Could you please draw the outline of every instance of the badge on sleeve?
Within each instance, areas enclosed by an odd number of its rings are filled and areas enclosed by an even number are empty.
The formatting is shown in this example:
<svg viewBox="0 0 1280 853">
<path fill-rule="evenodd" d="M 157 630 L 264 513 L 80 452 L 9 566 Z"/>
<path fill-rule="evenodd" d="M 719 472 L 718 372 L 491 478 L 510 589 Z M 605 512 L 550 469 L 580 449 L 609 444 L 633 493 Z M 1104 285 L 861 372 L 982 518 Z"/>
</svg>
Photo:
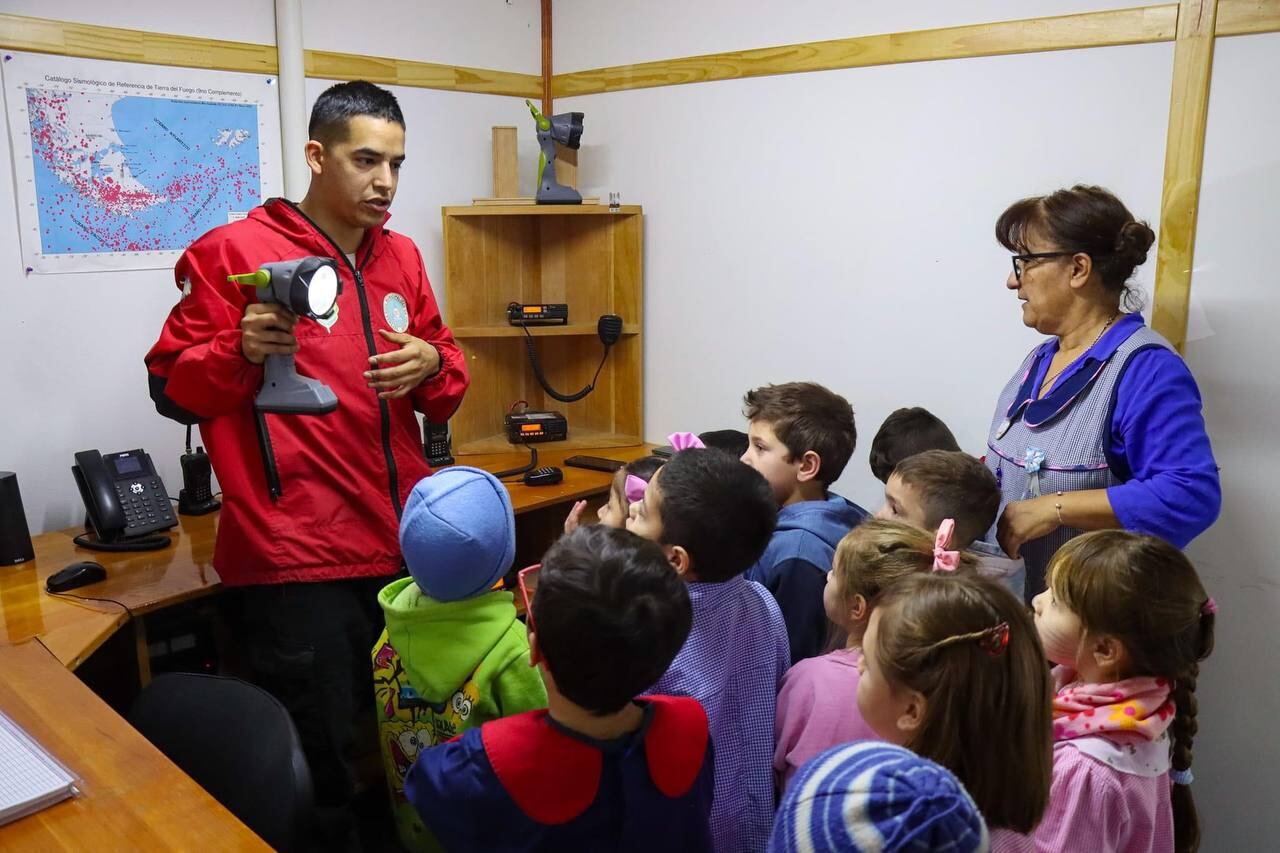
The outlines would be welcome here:
<svg viewBox="0 0 1280 853">
<path fill-rule="evenodd" d="M 403 296 L 397 293 L 390 293 L 384 298 L 383 307 L 384 318 L 391 329 L 398 333 L 405 333 L 409 327 L 410 320 L 407 303 Z"/>
</svg>

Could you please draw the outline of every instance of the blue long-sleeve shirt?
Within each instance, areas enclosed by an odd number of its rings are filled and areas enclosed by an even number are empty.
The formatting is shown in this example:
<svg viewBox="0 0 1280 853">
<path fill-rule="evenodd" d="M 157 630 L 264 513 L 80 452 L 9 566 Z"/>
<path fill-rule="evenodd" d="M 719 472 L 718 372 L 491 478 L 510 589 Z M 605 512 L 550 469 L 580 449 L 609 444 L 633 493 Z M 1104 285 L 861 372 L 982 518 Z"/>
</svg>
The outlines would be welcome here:
<svg viewBox="0 0 1280 853">
<path fill-rule="evenodd" d="M 688 584 L 694 619 L 690 634 L 671 666 L 648 693 L 690 696 L 698 700 L 705 709 L 715 750 L 714 799 L 709 818 L 715 853 L 752 853 L 766 848 L 774 812 L 773 774 L 774 726 L 777 694 L 790 661 L 786 627 L 774 597 L 762 586 L 740 575 L 722 583 L 696 582 Z"/>
<path fill-rule="evenodd" d="M 1138 351 L 1130 359 L 1117 387 L 1106 451 L 1109 465 L 1124 482 L 1107 490 L 1112 509 L 1121 525 L 1131 531 L 1158 536 L 1182 549 L 1216 520 L 1222 503 L 1218 470 L 1204 423 L 1201 397 L 1195 380 L 1183 359 L 1175 352 L 1160 347 Z M 1108 354 L 1144 320 L 1139 313 L 1123 315 L 1076 363 L 1096 354 Z M 1059 345 L 1056 338 L 1043 346 L 1033 370 L 1039 388 Z M 1067 380 L 1072 371 L 1066 371 L 1052 387 Z"/>
</svg>

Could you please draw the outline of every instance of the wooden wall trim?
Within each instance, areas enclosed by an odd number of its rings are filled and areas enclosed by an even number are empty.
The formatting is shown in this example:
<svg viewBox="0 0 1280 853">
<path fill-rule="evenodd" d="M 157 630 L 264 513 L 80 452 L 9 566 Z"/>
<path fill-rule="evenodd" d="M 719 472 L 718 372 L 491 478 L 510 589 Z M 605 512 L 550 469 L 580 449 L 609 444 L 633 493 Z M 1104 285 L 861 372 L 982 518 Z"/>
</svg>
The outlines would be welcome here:
<svg viewBox="0 0 1280 853">
<path fill-rule="evenodd" d="M 304 52 L 307 77 L 340 80 L 362 79 L 381 84 L 528 98 L 539 98 L 542 90 L 542 78 L 536 75 L 391 58 L 323 51 L 309 50 Z"/>
<path fill-rule="evenodd" d="M 837 39 L 678 58 L 558 74 L 552 78 L 554 97 L 579 96 L 632 89 L 891 64 L 1171 41 L 1176 40 L 1177 2 L 1134 8 Z M 1280 0 L 1219 0 L 1215 35 L 1230 36 L 1280 31 Z"/>
<path fill-rule="evenodd" d="M 1280 32 L 1280 0 L 1219 0 L 1216 19 L 1215 34 L 1220 37 L 1276 32 Z"/>
<path fill-rule="evenodd" d="M 0 46 L 6 49 L 147 64 L 266 74 L 279 73 L 276 46 L 225 41 L 61 21 L 0 13 Z M 536 98 L 542 93 L 542 77 L 537 75 L 336 52 L 307 50 L 304 59 L 307 77 L 338 80 L 365 79 L 382 84 L 466 92 Z"/>
<path fill-rule="evenodd" d="M 1178 5 L 1173 3 L 1138 8 L 875 35 L 761 48 L 559 74 L 552 79 L 555 98 L 651 87 L 902 63 L 1168 41 L 1175 39 Z"/>
<path fill-rule="evenodd" d="M 553 115 L 553 93 L 552 89 L 553 75 L 553 36 L 552 32 L 553 16 L 552 0 L 541 0 L 540 6 L 541 20 L 541 66 L 542 72 L 541 83 L 542 113 L 547 116 Z"/>
<path fill-rule="evenodd" d="M 276 46 L 199 38 L 62 21 L 0 13 L 0 46 L 6 49 L 136 63 L 268 74 L 279 73 Z"/>
<path fill-rule="evenodd" d="M 1180 350 L 1185 342 L 1210 87 L 1218 0 L 1180 0 L 1166 151 L 1152 322 L 1152 326 Z"/>
</svg>

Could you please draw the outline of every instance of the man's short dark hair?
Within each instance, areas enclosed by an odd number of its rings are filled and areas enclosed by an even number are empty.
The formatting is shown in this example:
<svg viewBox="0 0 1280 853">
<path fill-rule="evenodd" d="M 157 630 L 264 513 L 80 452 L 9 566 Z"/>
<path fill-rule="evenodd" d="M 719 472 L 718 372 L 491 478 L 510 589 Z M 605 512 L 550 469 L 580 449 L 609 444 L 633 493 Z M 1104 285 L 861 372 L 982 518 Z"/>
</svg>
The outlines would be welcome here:
<svg viewBox="0 0 1280 853">
<path fill-rule="evenodd" d="M 817 479 L 828 488 L 840 477 L 856 445 L 856 429 L 853 409 L 847 399 L 816 383 L 808 382 L 793 382 L 784 384 L 763 386 L 748 392 L 744 399 L 744 416 L 750 421 L 760 421 L 768 424 L 793 460 L 813 450 L 822 459 Z"/>
<path fill-rule="evenodd" d="M 692 624 L 692 610 L 687 588 L 658 545 L 626 531 L 601 525 L 583 525 L 550 547 L 539 570 L 532 605 L 536 643 L 561 695 L 594 714 L 608 714 L 618 711 L 662 676 L 684 643 Z"/>
<path fill-rule="evenodd" d="M 900 462 L 893 472 L 904 484 L 913 488 L 921 497 L 928 527 L 935 530 L 945 518 L 953 518 L 956 524 L 952 546 L 962 551 L 985 534 L 995 522 L 1001 501 L 1001 491 L 994 475 L 981 461 L 965 453 L 956 451 L 930 450 L 910 456 Z"/>
<path fill-rule="evenodd" d="M 960 447 L 951 431 L 941 420 L 922 407 L 896 409 L 883 423 L 873 439 L 870 449 L 870 466 L 874 476 L 882 482 L 886 482 L 898 463 L 912 455 L 930 450 L 960 451 Z"/>
<path fill-rule="evenodd" d="M 749 445 L 749 435 L 741 430 L 731 429 L 719 429 L 700 433 L 698 437 L 706 447 L 719 449 L 737 458 L 743 457 Z"/>
<path fill-rule="evenodd" d="M 751 567 L 763 554 L 776 525 L 777 505 L 769 484 L 759 472 L 723 451 L 712 449 L 692 449 L 678 452 L 657 474 L 663 544 L 683 547 L 690 555 L 693 573 L 699 581 L 726 582 Z"/>
<path fill-rule="evenodd" d="M 357 80 L 332 86 L 321 94 L 313 106 L 308 127 L 309 138 L 328 145 L 344 141 L 347 137 L 349 120 L 358 116 L 369 116 L 405 126 L 404 118 L 397 100 L 391 92 L 367 81 Z"/>
</svg>

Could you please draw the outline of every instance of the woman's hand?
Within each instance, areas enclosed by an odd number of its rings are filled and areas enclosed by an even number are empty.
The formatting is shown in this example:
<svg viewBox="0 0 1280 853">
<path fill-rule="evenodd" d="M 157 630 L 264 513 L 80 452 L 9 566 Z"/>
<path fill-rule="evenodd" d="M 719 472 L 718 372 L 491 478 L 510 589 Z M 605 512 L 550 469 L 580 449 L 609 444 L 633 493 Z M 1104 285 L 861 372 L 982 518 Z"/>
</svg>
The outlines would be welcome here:
<svg viewBox="0 0 1280 853">
<path fill-rule="evenodd" d="M 1023 543 L 1048 535 L 1060 526 L 1059 516 L 1055 503 L 1058 499 L 1055 495 L 1045 495 L 1039 497 L 1013 502 L 1007 505 L 997 524 L 997 540 L 1004 551 L 1010 558 L 1017 558 Z"/>
</svg>

